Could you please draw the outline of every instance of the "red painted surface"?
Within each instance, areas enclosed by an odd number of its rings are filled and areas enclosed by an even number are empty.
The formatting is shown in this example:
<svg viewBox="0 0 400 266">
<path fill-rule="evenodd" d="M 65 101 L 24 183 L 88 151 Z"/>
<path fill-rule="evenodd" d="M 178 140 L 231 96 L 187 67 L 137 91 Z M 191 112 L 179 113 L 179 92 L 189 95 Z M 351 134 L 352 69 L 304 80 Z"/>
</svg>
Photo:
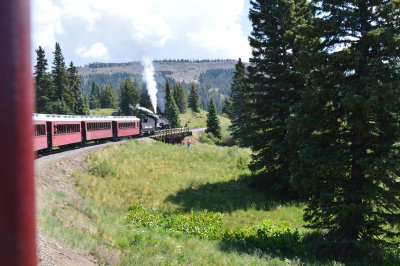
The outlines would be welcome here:
<svg viewBox="0 0 400 266">
<path fill-rule="evenodd" d="M 0 2 L 0 130 L 0 243 L 0 265 L 36 265 L 36 228 L 35 219 L 34 172 L 33 164 L 34 156 L 32 138 L 33 89 L 31 68 L 30 31 L 30 0 L 5 0 Z"/>
<path fill-rule="evenodd" d="M 131 129 L 119 129 L 118 132 L 118 137 L 133 136 L 138 135 L 140 134 L 139 129 L 140 128 L 133 128 Z"/>
<path fill-rule="evenodd" d="M 46 134 L 42 136 L 34 136 L 33 139 L 33 143 L 34 151 L 36 151 L 48 148 L 47 134 Z M 44 125 L 45 129 L 45 133 L 47 133 L 46 122 L 47 121 L 33 121 L 34 125 Z"/>
<path fill-rule="evenodd" d="M 128 121 L 118 122 L 117 125 L 117 137 L 133 136 L 141 134 L 140 133 L 139 125 L 138 124 L 136 128 L 122 129 L 119 128 L 119 124 L 124 123 L 134 122 L 139 124 L 139 120 L 131 120 L 133 121 L 126 120 Z"/>
<path fill-rule="evenodd" d="M 113 134 L 112 135 L 112 130 L 111 121 L 100 120 L 98 121 L 91 121 L 85 122 L 86 130 L 86 139 L 87 141 L 101 139 L 108 138 L 112 138 Z M 110 123 L 110 129 L 104 130 L 94 130 L 92 131 L 88 130 L 88 123 L 95 123 L 98 122 L 104 123 L 105 122 Z"/>
<path fill-rule="evenodd" d="M 51 124 L 52 145 L 52 147 L 54 147 L 78 143 L 82 142 L 81 129 L 81 123 L 76 121 L 72 122 L 68 122 L 62 121 L 63 122 L 52 121 Z M 80 131 L 80 132 L 73 133 L 57 134 L 59 135 L 54 134 L 54 126 L 57 125 L 79 125 Z"/>
</svg>

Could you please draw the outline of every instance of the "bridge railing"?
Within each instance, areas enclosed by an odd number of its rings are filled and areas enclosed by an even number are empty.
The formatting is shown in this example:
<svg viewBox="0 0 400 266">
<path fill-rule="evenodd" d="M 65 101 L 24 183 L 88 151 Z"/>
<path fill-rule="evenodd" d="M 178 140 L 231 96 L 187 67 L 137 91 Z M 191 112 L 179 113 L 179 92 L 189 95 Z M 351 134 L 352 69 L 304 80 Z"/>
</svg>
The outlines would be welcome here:
<svg viewBox="0 0 400 266">
<path fill-rule="evenodd" d="M 188 127 L 184 127 L 180 128 L 168 129 L 157 131 L 152 137 L 158 140 L 164 141 L 168 139 L 180 138 L 191 134 L 191 132 L 189 128 Z"/>
</svg>

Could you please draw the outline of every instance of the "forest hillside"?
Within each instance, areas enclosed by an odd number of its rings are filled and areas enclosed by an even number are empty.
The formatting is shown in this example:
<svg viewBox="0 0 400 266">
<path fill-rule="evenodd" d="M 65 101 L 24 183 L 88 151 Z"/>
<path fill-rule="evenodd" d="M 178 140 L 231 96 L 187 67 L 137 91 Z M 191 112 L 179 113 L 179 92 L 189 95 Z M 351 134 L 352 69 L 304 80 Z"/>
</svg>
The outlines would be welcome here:
<svg viewBox="0 0 400 266">
<path fill-rule="evenodd" d="M 214 99 L 218 112 L 221 112 L 223 102 L 230 96 L 230 87 L 233 75 L 234 67 L 237 61 L 236 60 L 200 60 L 196 61 L 190 60 L 170 60 L 154 61 L 155 73 L 155 79 L 160 90 L 167 79 L 173 83 L 177 82 L 181 82 L 185 88 L 187 95 L 190 89 L 190 83 L 196 83 L 199 91 L 200 101 L 203 109 L 207 109 L 210 96 Z M 137 78 L 143 87 L 145 82 L 140 78 L 143 71 L 143 66 L 138 61 L 125 63 L 93 63 L 78 68 L 79 75 L 82 77 L 81 90 L 85 95 L 89 95 L 93 81 L 103 87 L 111 83 L 114 89 L 118 89 L 124 80 L 128 77 Z"/>
</svg>

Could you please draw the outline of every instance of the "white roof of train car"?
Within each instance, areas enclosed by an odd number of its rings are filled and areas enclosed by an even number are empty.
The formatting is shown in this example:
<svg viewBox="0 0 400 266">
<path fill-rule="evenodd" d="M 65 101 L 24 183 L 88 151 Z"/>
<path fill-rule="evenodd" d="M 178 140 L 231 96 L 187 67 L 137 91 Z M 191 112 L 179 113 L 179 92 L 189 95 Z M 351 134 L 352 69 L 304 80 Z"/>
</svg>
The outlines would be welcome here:
<svg viewBox="0 0 400 266">
<path fill-rule="evenodd" d="M 32 115 L 33 120 L 42 121 L 60 121 L 71 122 L 80 121 L 78 122 L 85 121 L 139 121 L 140 119 L 135 116 L 88 116 L 66 115 L 44 114 L 36 114 L 36 113 Z"/>
</svg>

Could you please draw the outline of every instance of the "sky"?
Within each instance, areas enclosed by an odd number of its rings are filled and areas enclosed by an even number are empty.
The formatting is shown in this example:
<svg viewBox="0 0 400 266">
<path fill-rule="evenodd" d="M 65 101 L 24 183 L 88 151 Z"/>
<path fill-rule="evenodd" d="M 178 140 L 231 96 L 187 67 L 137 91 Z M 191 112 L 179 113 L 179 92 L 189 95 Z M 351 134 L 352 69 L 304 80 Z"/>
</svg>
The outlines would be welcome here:
<svg viewBox="0 0 400 266">
<path fill-rule="evenodd" d="M 251 30 L 251 24 L 248 18 L 249 0 L 33 0 L 31 4 L 32 36 L 32 60 L 36 59 L 35 49 L 41 46 L 46 52 L 46 57 L 50 65 L 53 59 L 52 54 L 56 42 L 60 43 L 66 63 L 73 61 L 75 65 L 81 66 L 94 62 L 121 62 L 138 61 L 145 57 L 156 59 L 236 59 L 240 58 L 247 62 L 252 51 L 247 40 Z"/>
</svg>

